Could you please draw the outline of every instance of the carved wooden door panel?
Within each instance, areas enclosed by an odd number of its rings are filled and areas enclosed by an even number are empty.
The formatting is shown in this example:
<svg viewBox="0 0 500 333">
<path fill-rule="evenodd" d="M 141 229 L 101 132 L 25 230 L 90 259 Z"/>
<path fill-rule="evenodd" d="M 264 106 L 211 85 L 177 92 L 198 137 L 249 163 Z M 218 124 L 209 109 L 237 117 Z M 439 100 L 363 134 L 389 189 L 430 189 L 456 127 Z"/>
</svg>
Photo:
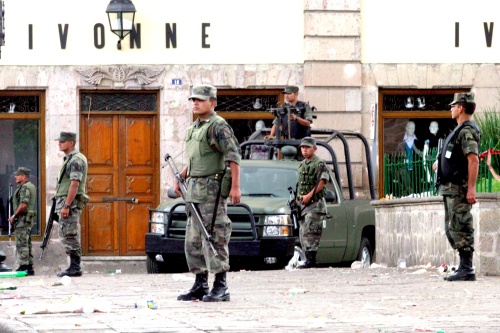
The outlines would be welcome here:
<svg viewBox="0 0 500 333">
<path fill-rule="evenodd" d="M 156 169 L 158 158 L 156 115 L 104 114 L 106 115 L 82 115 L 82 132 L 81 149 L 87 157 L 89 165 L 87 187 L 90 200 L 82 217 L 82 248 L 84 255 L 122 256 L 145 255 L 144 240 L 148 225 L 148 208 L 156 206 L 157 202 L 158 173 Z"/>
</svg>

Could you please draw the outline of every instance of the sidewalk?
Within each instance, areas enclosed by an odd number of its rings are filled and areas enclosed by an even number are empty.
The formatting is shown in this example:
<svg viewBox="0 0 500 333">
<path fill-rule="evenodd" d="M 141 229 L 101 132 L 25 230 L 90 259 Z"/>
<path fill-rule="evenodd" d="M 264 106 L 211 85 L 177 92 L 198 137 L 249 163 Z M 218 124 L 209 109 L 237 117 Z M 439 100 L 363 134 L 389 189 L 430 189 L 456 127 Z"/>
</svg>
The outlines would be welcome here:
<svg viewBox="0 0 500 333">
<path fill-rule="evenodd" d="M 263 332 L 447 332 L 500 332 L 500 277 L 479 276 L 476 282 L 446 282 L 436 268 L 411 267 L 407 269 L 389 268 L 323 268 L 291 271 L 281 270 L 228 272 L 231 301 L 222 303 L 176 302 L 177 295 L 191 287 L 195 277 L 189 273 L 159 275 L 137 274 L 88 274 L 71 280 L 71 284 L 52 286 L 61 280 L 54 276 L 39 276 L 19 278 L 1 278 L 0 283 L 16 285 L 17 290 L 3 290 L 0 294 L 0 332 Z M 77 310 L 82 308 L 86 311 L 100 310 L 105 312 L 36 314 L 33 312 L 51 312 Z M 157 300 L 158 310 L 147 309 L 147 300 Z"/>
</svg>

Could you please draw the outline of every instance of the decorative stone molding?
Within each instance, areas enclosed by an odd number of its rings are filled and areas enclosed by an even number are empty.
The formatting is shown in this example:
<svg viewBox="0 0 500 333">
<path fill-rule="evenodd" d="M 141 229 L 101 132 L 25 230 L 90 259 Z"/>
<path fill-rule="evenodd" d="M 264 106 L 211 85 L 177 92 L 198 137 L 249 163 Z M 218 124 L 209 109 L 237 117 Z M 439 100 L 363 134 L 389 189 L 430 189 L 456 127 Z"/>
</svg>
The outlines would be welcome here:
<svg viewBox="0 0 500 333">
<path fill-rule="evenodd" d="M 103 79 L 112 81 L 114 84 L 123 85 L 127 81 L 134 81 L 139 85 L 148 85 L 155 81 L 160 74 L 164 71 L 164 67 L 134 66 L 94 66 L 96 67 L 84 68 L 77 68 L 76 70 L 82 77 L 84 81 L 93 85 L 99 85 Z"/>
</svg>

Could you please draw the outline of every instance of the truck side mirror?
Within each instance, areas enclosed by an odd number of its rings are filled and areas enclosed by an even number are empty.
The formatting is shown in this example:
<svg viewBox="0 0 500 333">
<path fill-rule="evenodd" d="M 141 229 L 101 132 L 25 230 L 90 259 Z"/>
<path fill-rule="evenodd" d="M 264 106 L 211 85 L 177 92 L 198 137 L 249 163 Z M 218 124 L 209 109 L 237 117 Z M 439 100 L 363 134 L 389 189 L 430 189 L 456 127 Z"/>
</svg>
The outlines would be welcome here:
<svg viewBox="0 0 500 333">
<path fill-rule="evenodd" d="M 335 203 L 336 201 L 336 196 L 334 192 L 330 190 L 326 190 L 325 199 L 327 203 Z"/>
</svg>

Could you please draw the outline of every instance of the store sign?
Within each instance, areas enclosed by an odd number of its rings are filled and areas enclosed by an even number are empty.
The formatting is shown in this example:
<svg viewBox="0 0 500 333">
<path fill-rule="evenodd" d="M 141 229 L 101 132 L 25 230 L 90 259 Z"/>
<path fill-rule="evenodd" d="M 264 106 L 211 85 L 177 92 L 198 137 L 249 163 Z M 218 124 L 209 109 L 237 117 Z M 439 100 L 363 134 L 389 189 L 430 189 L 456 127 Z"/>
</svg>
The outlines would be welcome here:
<svg viewBox="0 0 500 333">
<path fill-rule="evenodd" d="M 134 0 L 136 10 L 134 31 L 121 42 L 122 50 L 117 50 L 118 37 L 111 32 L 105 10 L 108 4 L 97 1 L 87 2 L 76 10 L 73 2 L 65 0 L 51 0 L 49 7 L 45 1 L 33 0 L 17 0 L 9 3 L 9 19 L 5 28 L 9 31 L 9 42 L 2 51 L 1 65 L 77 65 L 116 64 L 252 64 L 279 63 L 303 63 L 304 12 L 302 0 L 256 0 L 243 6 L 236 0 L 189 0 L 174 2 L 162 0 Z"/>
<path fill-rule="evenodd" d="M 464 0 L 433 0 L 411 1 L 389 0 L 364 0 L 361 7 L 362 15 L 362 63 L 498 63 L 500 48 L 500 12 L 498 8 L 498 2 L 489 0 L 477 0 L 472 2 Z M 495 35 L 495 27 L 499 30 Z"/>
</svg>

